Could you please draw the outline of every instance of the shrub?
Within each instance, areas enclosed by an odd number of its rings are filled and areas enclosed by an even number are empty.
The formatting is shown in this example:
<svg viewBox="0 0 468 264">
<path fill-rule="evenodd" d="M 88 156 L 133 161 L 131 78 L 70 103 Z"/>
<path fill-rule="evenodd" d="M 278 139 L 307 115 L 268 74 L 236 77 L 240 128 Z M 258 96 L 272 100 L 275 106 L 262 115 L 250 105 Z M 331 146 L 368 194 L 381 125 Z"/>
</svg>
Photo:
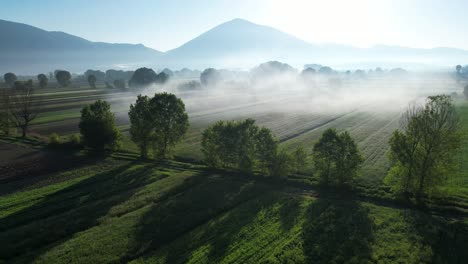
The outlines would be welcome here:
<svg viewBox="0 0 468 264">
<path fill-rule="evenodd" d="M 61 140 L 60 136 L 56 133 L 52 133 L 49 137 L 49 145 L 54 146 L 59 146 L 61 144 Z"/>
</svg>

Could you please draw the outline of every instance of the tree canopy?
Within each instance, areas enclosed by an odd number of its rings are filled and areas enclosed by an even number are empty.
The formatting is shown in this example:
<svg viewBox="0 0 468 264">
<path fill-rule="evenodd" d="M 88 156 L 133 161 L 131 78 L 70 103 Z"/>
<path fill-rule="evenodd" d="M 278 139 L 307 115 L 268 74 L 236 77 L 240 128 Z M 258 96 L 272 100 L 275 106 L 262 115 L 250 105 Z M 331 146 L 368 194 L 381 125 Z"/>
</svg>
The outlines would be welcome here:
<svg viewBox="0 0 468 264">
<path fill-rule="evenodd" d="M 95 89 L 96 87 L 96 83 L 97 79 L 95 75 L 91 74 L 87 76 L 87 80 L 89 85 L 90 85 L 91 88 Z"/>
<path fill-rule="evenodd" d="M 63 70 L 59 70 L 55 71 L 55 77 L 60 86 L 65 87 L 69 86 L 71 82 L 71 76 L 70 72 Z"/>
<path fill-rule="evenodd" d="M 398 191 L 408 194 L 414 194 L 419 198 L 430 193 L 449 177 L 454 168 L 455 161 L 454 154 L 459 145 L 460 136 L 457 131 L 459 127 L 459 121 L 457 113 L 450 97 L 446 95 L 428 96 L 424 107 L 411 106 L 402 117 L 402 129 L 394 132 L 390 140 L 390 158 L 393 165 L 385 181 L 390 184 Z"/>
<path fill-rule="evenodd" d="M 318 142 L 314 146 L 313 159 L 314 163 L 314 167 L 320 177 L 321 181 L 324 185 L 349 185 L 356 175 L 359 167 L 363 161 L 356 144 L 347 131 L 339 133 L 334 129 L 327 129 L 322 135 Z"/>
<path fill-rule="evenodd" d="M 46 75 L 44 74 L 39 74 L 37 77 L 39 83 L 39 87 L 43 89 L 43 88 L 47 87 L 48 81 L 49 81 Z"/>
<path fill-rule="evenodd" d="M 152 69 L 143 67 L 136 70 L 133 75 L 129 81 L 129 86 L 132 88 L 143 88 L 150 85 L 155 84 L 162 84 L 166 82 L 169 78 L 169 77 L 166 73 L 162 72 L 158 74 L 153 70 Z"/>
<path fill-rule="evenodd" d="M 13 86 L 15 81 L 17 81 L 17 77 L 14 73 L 8 72 L 9 73 L 5 73 L 3 77 L 6 84 L 10 87 L 12 87 Z"/>
<path fill-rule="evenodd" d="M 262 127 L 258 127 L 253 119 L 248 119 L 241 121 L 219 121 L 209 127 L 203 132 L 202 139 L 202 150 L 207 164 L 213 167 L 220 168 L 229 168 L 251 173 L 256 170 L 266 175 L 278 177 L 284 177 L 293 172 L 297 171 L 299 167 L 304 165 L 303 160 L 295 160 L 296 156 L 279 149 L 278 142 L 268 128 Z"/>
<path fill-rule="evenodd" d="M 183 101 L 172 94 L 164 93 L 156 93 L 152 98 L 145 96 L 139 95 L 136 102 L 130 106 L 129 116 L 131 125 L 130 128 L 130 134 L 133 141 L 139 146 L 142 157 L 147 159 L 149 147 L 153 148 L 153 153 L 156 157 L 161 158 L 167 157 L 171 148 L 179 141 L 180 141 L 187 130 L 189 125 L 188 118 Z"/>
<path fill-rule="evenodd" d="M 100 151 L 108 149 L 109 150 L 113 150 L 118 149 L 121 137 L 120 133 L 115 124 L 115 119 L 114 115 L 110 110 L 110 104 L 102 100 L 97 100 L 97 101 L 84 107 L 81 111 L 81 117 L 79 127 L 84 145 L 92 149 Z"/>
</svg>

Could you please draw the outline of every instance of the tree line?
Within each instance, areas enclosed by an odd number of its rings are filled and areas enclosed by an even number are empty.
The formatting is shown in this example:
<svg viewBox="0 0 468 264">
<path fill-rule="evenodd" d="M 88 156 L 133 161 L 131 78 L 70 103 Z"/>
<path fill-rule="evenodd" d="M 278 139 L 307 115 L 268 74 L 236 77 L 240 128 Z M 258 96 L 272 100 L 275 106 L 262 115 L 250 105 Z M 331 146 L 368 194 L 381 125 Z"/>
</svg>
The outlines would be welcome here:
<svg viewBox="0 0 468 264">
<path fill-rule="evenodd" d="M 289 152 L 282 148 L 270 129 L 258 126 L 252 118 L 238 121 L 219 121 L 206 128 L 202 134 L 201 150 L 207 165 L 215 168 L 239 170 L 245 173 L 258 173 L 274 177 L 284 177 L 298 172 L 305 167 L 308 161 L 312 161 L 314 171 L 323 185 L 344 186 L 352 184 L 364 160 L 354 140 L 347 131 L 339 132 L 334 129 L 327 129 L 313 146 L 311 156 L 301 147 Z M 460 143 L 459 118 L 451 97 L 446 95 L 429 96 L 424 106 L 410 106 L 402 117 L 401 128 L 395 131 L 389 140 L 391 168 L 385 180 L 396 192 L 421 198 L 430 194 L 446 181 L 455 168 L 456 163 L 454 157 Z M 168 158 L 174 146 L 183 138 L 189 127 L 188 115 L 182 100 L 172 93 L 157 93 L 152 97 L 139 95 L 129 111 L 130 128 L 129 132 L 131 139 L 139 148 L 141 158 Z M 115 123 L 115 117 L 106 101 L 99 100 L 82 108 L 79 126 L 81 144 L 91 150 L 100 151 L 112 151 L 120 148 L 122 136 Z M 1 97 L 0 128 L 6 135 L 13 126 L 21 129 L 23 138 L 26 136 L 30 123 L 37 117 L 37 112 L 34 106 L 32 81 L 14 81 L 13 94 L 2 92 Z"/>
</svg>

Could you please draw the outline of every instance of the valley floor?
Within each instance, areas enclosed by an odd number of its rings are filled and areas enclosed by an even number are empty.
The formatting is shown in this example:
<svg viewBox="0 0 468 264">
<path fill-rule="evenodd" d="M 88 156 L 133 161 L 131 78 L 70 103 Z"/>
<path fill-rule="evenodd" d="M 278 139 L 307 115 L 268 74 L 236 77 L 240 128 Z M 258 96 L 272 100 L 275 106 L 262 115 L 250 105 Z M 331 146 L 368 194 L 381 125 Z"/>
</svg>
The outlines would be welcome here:
<svg viewBox="0 0 468 264">
<path fill-rule="evenodd" d="M 180 162 L 142 163 L 123 155 L 118 155 L 64 171 L 47 174 L 31 184 L 28 178 L 4 183 L 2 188 L 7 189 L 9 185 L 15 185 L 15 191 L 0 197 L 0 258 L 6 263 L 100 263 L 104 262 L 161 263 L 337 263 L 345 262 L 414 263 L 432 262 L 461 263 L 467 259 L 468 231 L 467 212 L 461 212 L 455 217 L 445 217 L 431 211 L 404 207 L 391 202 L 383 203 L 368 201 L 351 194 L 339 194 L 332 191 L 322 191 L 257 176 L 247 176 L 234 173 L 209 170 L 203 166 Z"/>
</svg>

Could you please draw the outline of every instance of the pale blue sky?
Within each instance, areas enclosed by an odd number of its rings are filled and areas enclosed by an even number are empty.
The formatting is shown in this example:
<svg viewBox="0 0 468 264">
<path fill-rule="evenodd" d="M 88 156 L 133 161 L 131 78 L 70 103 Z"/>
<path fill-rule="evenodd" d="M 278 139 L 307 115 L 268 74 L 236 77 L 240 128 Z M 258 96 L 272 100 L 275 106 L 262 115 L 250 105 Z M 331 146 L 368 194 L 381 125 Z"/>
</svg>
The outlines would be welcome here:
<svg viewBox="0 0 468 264">
<path fill-rule="evenodd" d="M 441 46 L 468 49 L 468 32 L 466 28 L 468 1 L 464 0 L 326 0 L 193 0 L 113 0 L 0 0 L 0 19 L 30 24 L 48 30 L 62 31 L 80 36 L 93 41 L 141 43 L 149 47 L 163 51 L 174 48 L 221 23 L 236 18 L 243 18 L 259 24 L 268 25 L 286 32 L 312 43 L 337 43 L 365 47 L 377 44 L 384 44 L 426 48 Z"/>
</svg>

